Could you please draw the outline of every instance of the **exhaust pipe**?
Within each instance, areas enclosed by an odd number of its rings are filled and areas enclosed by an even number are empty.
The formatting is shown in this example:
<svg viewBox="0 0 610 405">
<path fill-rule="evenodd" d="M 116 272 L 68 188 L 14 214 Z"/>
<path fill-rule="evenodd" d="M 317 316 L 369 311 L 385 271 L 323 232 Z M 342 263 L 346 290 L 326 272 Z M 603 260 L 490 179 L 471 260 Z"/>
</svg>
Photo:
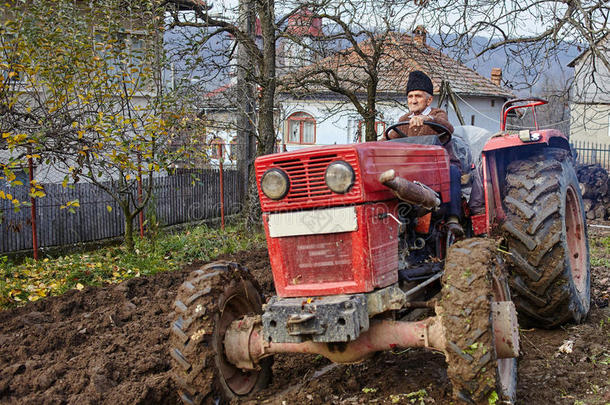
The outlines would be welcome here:
<svg viewBox="0 0 610 405">
<path fill-rule="evenodd" d="M 382 173 L 379 178 L 380 182 L 389 188 L 393 190 L 395 195 L 401 200 L 413 204 L 418 205 L 428 210 L 432 211 L 436 210 L 440 206 L 441 202 L 436 192 L 430 188 L 418 182 L 412 182 L 397 176 L 393 168 Z"/>
</svg>

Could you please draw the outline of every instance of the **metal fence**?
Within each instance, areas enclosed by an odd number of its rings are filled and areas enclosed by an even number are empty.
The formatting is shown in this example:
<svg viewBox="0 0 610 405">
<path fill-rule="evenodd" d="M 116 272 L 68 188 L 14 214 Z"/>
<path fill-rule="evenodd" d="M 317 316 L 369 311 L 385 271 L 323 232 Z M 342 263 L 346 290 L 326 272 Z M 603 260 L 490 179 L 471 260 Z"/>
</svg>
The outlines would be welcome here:
<svg viewBox="0 0 610 405">
<path fill-rule="evenodd" d="M 598 163 L 607 170 L 610 170 L 610 145 L 599 144 L 590 142 L 580 141 L 573 141 L 571 144 L 573 150 L 576 154 L 578 163 L 583 164 L 591 164 Z"/>
<path fill-rule="evenodd" d="M 44 184 L 45 197 L 36 200 L 36 212 L 38 247 L 64 246 L 78 243 L 96 241 L 123 235 L 125 225 L 122 211 L 116 202 L 106 193 L 94 185 L 83 182 L 67 189 L 60 184 Z M 173 176 L 154 178 L 153 183 L 153 198 L 147 209 L 149 214 L 153 211 L 161 225 L 165 226 L 216 218 L 221 215 L 219 171 L 214 169 L 203 169 Z M 0 254 L 32 248 L 31 213 L 29 207 L 22 207 L 20 211 L 14 212 L 12 203 L 0 198 Z M 235 214 L 241 210 L 242 178 L 236 170 L 223 170 L 224 199 L 225 215 Z M 29 201 L 27 186 L 2 188 L 20 201 Z M 73 213 L 59 207 L 72 200 L 78 200 L 80 205 Z"/>
</svg>

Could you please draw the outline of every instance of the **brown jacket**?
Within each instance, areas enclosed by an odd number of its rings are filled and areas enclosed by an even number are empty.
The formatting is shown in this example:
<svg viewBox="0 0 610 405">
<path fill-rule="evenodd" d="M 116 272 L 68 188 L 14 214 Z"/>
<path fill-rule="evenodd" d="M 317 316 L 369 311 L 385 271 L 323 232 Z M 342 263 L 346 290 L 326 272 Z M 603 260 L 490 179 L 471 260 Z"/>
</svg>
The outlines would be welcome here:
<svg viewBox="0 0 610 405">
<path fill-rule="evenodd" d="M 434 135 L 439 134 L 437 130 L 431 126 L 425 125 L 418 127 L 413 127 L 406 125 L 404 125 L 397 128 L 409 137 L 427 135 Z M 431 119 L 429 120 L 444 126 L 453 134 L 454 127 L 449 123 L 447 114 L 444 110 L 437 108 L 432 108 L 428 115 Z M 456 165 L 461 170 L 461 163 L 455 154 L 452 141 L 450 141 L 443 146 L 449 154 L 451 164 Z M 403 137 L 395 131 L 390 131 L 388 135 L 390 139 L 394 139 Z M 399 117 L 399 122 L 410 120 L 410 113 L 409 113 Z M 440 142 L 444 142 L 442 138 Z"/>
</svg>

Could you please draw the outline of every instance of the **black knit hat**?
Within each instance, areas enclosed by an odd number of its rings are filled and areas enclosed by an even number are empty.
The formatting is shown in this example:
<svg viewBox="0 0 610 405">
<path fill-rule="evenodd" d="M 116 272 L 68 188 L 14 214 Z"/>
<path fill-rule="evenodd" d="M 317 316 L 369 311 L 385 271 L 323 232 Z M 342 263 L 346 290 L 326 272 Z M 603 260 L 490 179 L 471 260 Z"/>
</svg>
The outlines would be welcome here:
<svg viewBox="0 0 610 405">
<path fill-rule="evenodd" d="M 410 73 L 407 84 L 406 90 L 407 96 L 410 91 L 421 90 L 433 95 L 433 85 L 431 80 L 424 72 L 417 70 Z"/>
</svg>

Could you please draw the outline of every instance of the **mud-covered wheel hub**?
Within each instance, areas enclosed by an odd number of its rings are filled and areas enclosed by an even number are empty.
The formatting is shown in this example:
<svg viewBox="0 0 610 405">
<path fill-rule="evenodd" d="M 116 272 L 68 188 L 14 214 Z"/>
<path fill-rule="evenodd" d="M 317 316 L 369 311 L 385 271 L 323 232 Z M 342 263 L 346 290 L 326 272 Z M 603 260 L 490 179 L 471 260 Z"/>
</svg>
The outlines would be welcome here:
<svg viewBox="0 0 610 405">
<path fill-rule="evenodd" d="M 457 242 L 448 251 L 443 279 L 442 297 L 437 308 L 443 327 L 446 343 L 445 353 L 448 366 L 448 376 L 452 383 L 454 397 L 462 402 L 471 404 L 508 403 L 514 402 L 516 394 L 517 359 L 513 357 L 509 358 L 499 358 L 496 348 L 496 332 L 494 328 L 493 302 L 510 302 L 510 292 L 499 255 L 494 241 L 486 239 L 473 238 Z M 518 348 L 518 332 L 514 343 Z"/>
<path fill-rule="evenodd" d="M 224 350 L 224 340 L 227 329 L 232 322 L 241 318 L 246 314 L 250 314 L 257 313 L 260 308 L 253 307 L 252 303 L 239 291 L 224 291 L 228 296 L 220 305 L 214 341 L 215 350 L 217 354 L 216 361 L 223 384 L 233 393 L 237 396 L 242 396 L 247 395 L 252 392 L 256 385 L 259 376 L 262 370 L 242 370 L 236 367 L 228 360 Z M 249 291 L 250 294 L 255 294 L 257 290 Z"/>
<path fill-rule="evenodd" d="M 514 401 L 516 392 L 517 358 L 497 358 L 497 370 L 498 384 L 500 393 L 504 393 L 505 398 Z M 493 294 L 492 298 L 492 302 L 504 302 L 511 301 L 509 285 L 505 274 L 495 272 L 490 275 L 492 283 L 492 290 Z M 496 332 L 494 329 L 494 339 L 496 339 Z M 518 329 L 517 330 L 517 338 L 518 341 Z M 514 304 L 512 308 L 514 312 Z"/>
<path fill-rule="evenodd" d="M 227 329 L 232 322 L 240 319 L 247 315 L 253 315 L 262 313 L 262 304 L 258 285 L 247 270 L 234 263 L 216 262 L 194 271 L 179 289 L 175 303 L 176 318 L 171 327 L 170 340 L 171 372 L 178 389 L 178 394 L 185 404 L 220 403 L 250 398 L 270 381 L 272 358 L 262 359 L 258 365 L 252 369 L 241 369 L 234 366 L 227 358 L 224 347 L 224 340 Z"/>
</svg>

